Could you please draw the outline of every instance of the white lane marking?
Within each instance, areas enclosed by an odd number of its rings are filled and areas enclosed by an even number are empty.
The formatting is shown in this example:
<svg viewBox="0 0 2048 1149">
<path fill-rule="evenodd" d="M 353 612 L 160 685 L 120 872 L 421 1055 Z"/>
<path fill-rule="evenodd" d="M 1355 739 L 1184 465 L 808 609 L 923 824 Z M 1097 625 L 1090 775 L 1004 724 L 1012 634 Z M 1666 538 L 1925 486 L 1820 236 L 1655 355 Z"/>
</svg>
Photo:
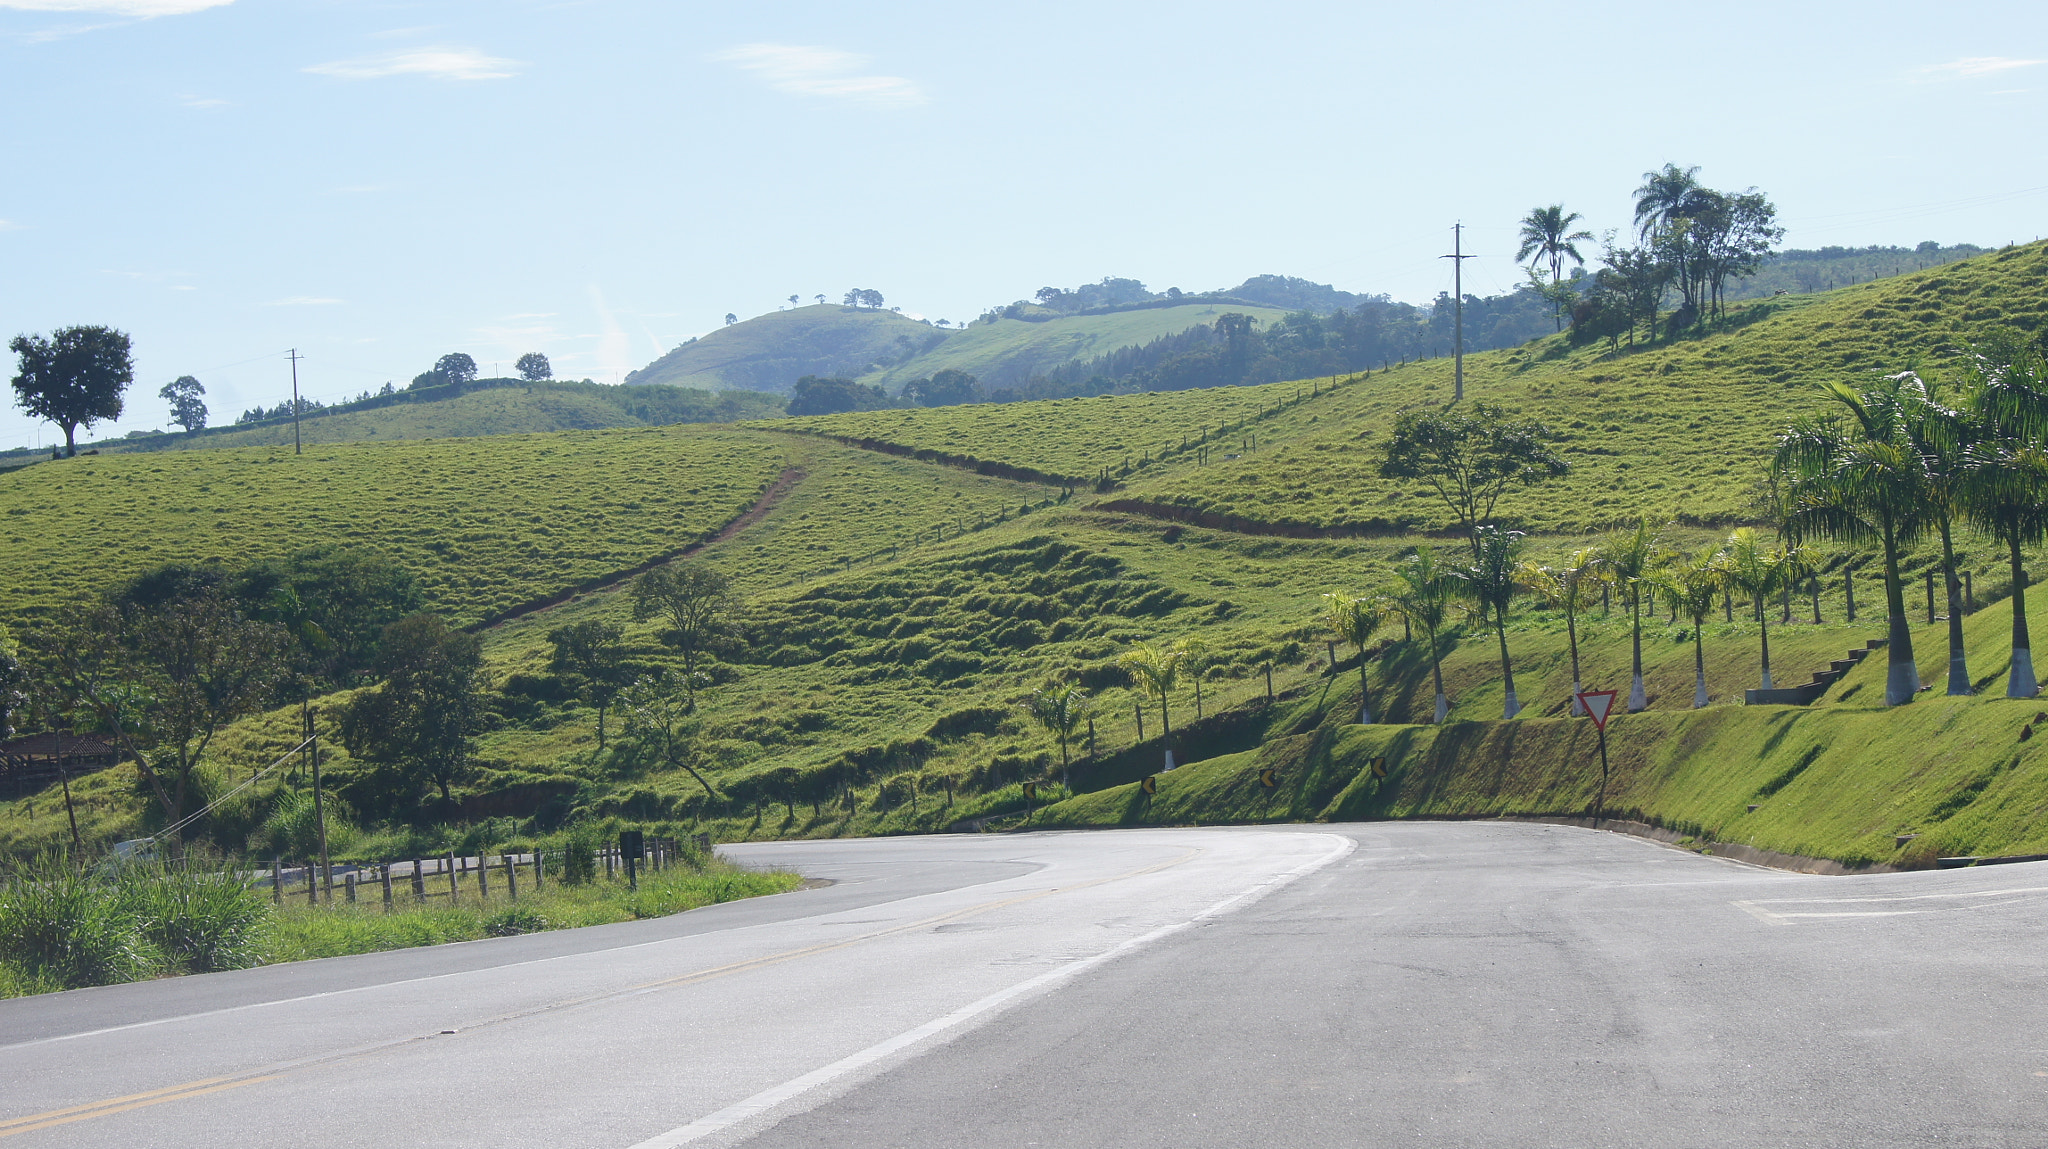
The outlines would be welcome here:
<svg viewBox="0 0 2048 1149">
<path fill-rule="evenodd" d="M 1783 911 L 1764 908 L 1779 905 L 1857 905 L 1968 898 L 1972 899 L 2027 894 L 2048 893 L 2048 886 L 1904 895 L 1877 895 L 1843 898 L 1787 898 L 1732 901 L 1732 905 L 1767 923 L 1784 924 L 1793 919 L 1886 917 L 1936 912 L 1941 908 L 1852 911 Z"/>
<path fill-rule="evenodd" d="M 1351 838 L 1338 836 L 1338 845 L 1323 856 L 1275 876 L 1199 912 L 1181 922 L 1163 926 L 984 997 L 946 1015 L 903 1032 L 821 1068 L 755 1094 L 739 1102 L 690 1123 L 633 1145 L 630 1149 L 672 1149 L 727 1130 L 762 1115 L 808 1091 L 872 1065 L 939 1034 L 1011 1004 L 1033 992 L 1110 961 L 1248 903 L 1351 853 L 1357 846 Z"/>
</svg>

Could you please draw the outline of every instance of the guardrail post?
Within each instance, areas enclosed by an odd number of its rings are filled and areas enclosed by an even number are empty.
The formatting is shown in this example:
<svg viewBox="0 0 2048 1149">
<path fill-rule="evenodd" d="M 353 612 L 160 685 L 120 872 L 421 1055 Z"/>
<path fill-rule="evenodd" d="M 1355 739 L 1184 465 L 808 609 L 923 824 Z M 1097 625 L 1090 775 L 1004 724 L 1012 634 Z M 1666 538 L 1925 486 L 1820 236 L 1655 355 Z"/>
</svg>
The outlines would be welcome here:
<svg viewBox="0 0 2048 1149">
<path fill-rule="evenodd" d="M 282 873 L 281 858 L 274 857 L 271 870 L 273 901 L 274 905 L 281 905 L 282 899 Z"/>
<path fill-rule="evenodd" d="M 536 844 L 532 862 L 534 887 L 536 891 L 541 890 L 543 883 L 543 863 L 541 850 Z"/>
<path fill-rule="evenodd" d="M 456 855 L 451 848 L 446 856 L 449 891 L 451 899 L 451 907 L 459 903 L 459 878 L 456 863 Z"/>
</svg>

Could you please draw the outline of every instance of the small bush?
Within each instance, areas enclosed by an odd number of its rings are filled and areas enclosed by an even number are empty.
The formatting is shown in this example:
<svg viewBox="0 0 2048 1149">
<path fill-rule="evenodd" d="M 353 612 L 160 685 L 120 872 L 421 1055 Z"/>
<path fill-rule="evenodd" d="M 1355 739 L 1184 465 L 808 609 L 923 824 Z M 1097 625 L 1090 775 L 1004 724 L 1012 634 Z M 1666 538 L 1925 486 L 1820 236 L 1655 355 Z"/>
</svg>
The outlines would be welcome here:
<svg viewBox="0 0 2048 1149">
<path fill-rule="evenodd" d="M 143 937 L 182 971 L 205 972 L 245 968 L 263 963 L 267 959 L 270 904 L 236 873 L 170 865 L 141 864 L 124 867 L 119 876 L 119 896 L 133 914 Z"/>
<path fill-rule="evenodd" d="M 0 896 L 0 959 L 19 967 L 29 978 L 53 982 L 64 989 L 109 984 L 145 977 L 158 967 L 162 956 L 144 939 L 135 913 L 111 884 L 96 881 L 73 870 L 61 856 L 47 855 L 9 875 L 8 889 Z"/>
<path fill-rule="evenodd" d="M 567 885 L 584 885 L 594 880 L 597 869 L 597 857 L 595 843 L 588 837 L 580 834 L 569 837 L 563 844 L 560 851 L 561 879 Z"/>
<path fill-rule="evenodd" d="M 492 915 L 485 920 L 484 931 L 489 937 L 509 937 L 553 928 L 548 920 L 536 910 L 524 907 L 513 907 Z"/>
</svg>

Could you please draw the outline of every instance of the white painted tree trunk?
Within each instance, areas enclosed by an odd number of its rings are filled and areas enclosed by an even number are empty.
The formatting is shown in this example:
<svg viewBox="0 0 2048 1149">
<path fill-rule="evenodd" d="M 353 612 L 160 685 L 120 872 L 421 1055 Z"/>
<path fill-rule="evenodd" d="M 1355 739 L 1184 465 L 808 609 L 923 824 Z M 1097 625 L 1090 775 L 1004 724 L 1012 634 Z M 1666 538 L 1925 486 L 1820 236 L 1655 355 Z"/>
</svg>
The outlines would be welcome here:
<svg viewBox="0 0 2048 1149">
<path fill-rule="evenodd" d="M 2011 667 L 2008 688 L 2008 698 L 2030 698 L 2038 695 L 2039 687 L 2031 658 L 2030 648 L 2016 647 L 2012 650 Z"/>
<path fill-rule="evenodd" d="M 1512 688 L 1506 692 L 1504 707 L 1504 719 L 1513 719 L 1518 713 L 1521 708 L 1515 692 Z"/>
<path fill-rule="evenodd" d="M 1646 690 L 1643 676 L 1639 673 L 1632 675 L 1632 682 L 1629 696 L 1628 709 L 1630 713 L 1639 712 L 1647 708 Z"/>
<path fill-rule="evenodd" d="M 1433 723 L 1441 724 L 1446 720 L 1448 709 L 1448 703 L 1447 696 L 1442 693 L 1437 693 L 1436 699 Z"/>
</svg>

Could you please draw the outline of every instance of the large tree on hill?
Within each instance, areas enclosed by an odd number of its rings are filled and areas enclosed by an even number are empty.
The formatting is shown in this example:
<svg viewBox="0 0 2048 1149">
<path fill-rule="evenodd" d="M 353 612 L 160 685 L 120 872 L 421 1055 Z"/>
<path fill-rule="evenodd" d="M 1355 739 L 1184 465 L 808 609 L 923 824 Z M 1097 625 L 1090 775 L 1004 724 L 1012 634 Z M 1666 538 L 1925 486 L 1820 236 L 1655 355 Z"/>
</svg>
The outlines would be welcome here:
<svg viewBox="0 0 2048 1149">
<path fill-rule="evenodd" d="M 133 380 L 130 338 L 124 333 L 105 326 L 74 326 L 56 330 L 51 336 L 19 335 L 8 344 L 18 358 L 18 371 L 12 381 L 18 406 L 28 414 L 54 423 L 64 431 L 67 457 L 76 455 L 75 432 L 80 425 L 89 429 L 97 421 L 119 419 L 123 409 L 123 393 Z"/>
<path fill-rule="evenodd" d="M 634 668 L 626 661 L 622 627 L 594 619 L 587 619 L 550 630 L 547 637 L 554 649 L 549 668 L 568 679 L 579 695 L 597 708 L 597 749 L 603 752 L 606 742 L 606 714 L 611 705 L 634 678 Z"/>
<path fill-rule="evenodd" d="M 1566 475 L 1571 465 L 1550 446 L 1558 436 L 1538 420 L 1512 420 L 1500 406 L 1477 401 L 1472 405 L 1408 411 L 1401 415 L 1381 452 L 1380 477 L 1423 481 L 1432 488 L 1450 511 L 1460 531 L 1473 539 L 1481 522 L 1491 519 L 1498 500 L 1511 486 L 1531 486 Z"/>
<path fill-rule="evenodd" d="M 414 795 L 428 785 L 438 790 L 444 804 L 452 805 L 452 787 L 468 770 L 474 736 L 483 729 L 486 713 L 480 643 L 475 636 L 452 630 L 435 616 L 422 614 L 402 619 L 385 628 L 375 669 L 384 681 L 378 688 L 358 693 L 342 712 L 342 741 L 352 756 L 371 763 Z"/>
<path fill-rule="evenodd" d="M 785 410 L 789 416 L 810 416 L 880 408 L 888 405 L 888 397 L 879 387 L 859 384 L 849 379 L 807 375 L 796 381 Z"/>
<path fill-rule="evenodd" d="M 685 672 L 682 683 L 693 708 L 702 665 L 715 638 L 723 632 L 735 601 L 728 578 L 719 572 L 697 563 L 675 563 L 644 572 L 634 580 L 632 591 L 635 620 L 659 619 L 666 624 L 661 639 L 678 650 L 684 658 Z"/>
<path fill-rule="evenodd" d="M 185 375 L 159 389 L 159 397 L 169 401 L 171 421 L 189 433 L 204 429 L 208 419 L 208 410 L 201 396 L 205 395 L 205 387 L 194 377 Z"/>
<path fill-rule="evenodd" d="M 455 352 L 444 355 L 435 364 L 433 372 L 441 377 L 444 382 L 455 384 L 466 384 L 474 381 L 478 374 L 478 368 L 474 359 L 466 353 Z"/>
<path fill-rule="evenodd" d="M 1791 539 L 1822 538 L 1877 544 L 1881 550 L 1889 624 L 1886 705 L 1910 703 L 1920 688 L 1899 566 L 1904 546 L 1920 537 L 1929 525 L 1926 470 L 1908 432 L 1911 402 L 1897 377 L 1888 377 L 1863 391 L 1839 381 L 1824 381 L 1820 386 L 1847 413 L 1803 417 L 1781 434 L 1773 463 L 1788 509 L 1785 526 Z"/>
<path fill-rule="evenodd" d="M 516 362 L 515 367 L 521 378 L 529 382 L 536 382 L 551 379 L 553 375 L 551 364 L 547 356 L 538 352 L 524 353 Z"/>
<path fill-rule="evenodd" d="M 925 407 L 934 407 L 974 403 L 982 397 L 976 376 L 951 368 L 946 368 L 934 373 L 931 377 L 914 379 L 903 386 L 902 397 Z"/>
</svg>

